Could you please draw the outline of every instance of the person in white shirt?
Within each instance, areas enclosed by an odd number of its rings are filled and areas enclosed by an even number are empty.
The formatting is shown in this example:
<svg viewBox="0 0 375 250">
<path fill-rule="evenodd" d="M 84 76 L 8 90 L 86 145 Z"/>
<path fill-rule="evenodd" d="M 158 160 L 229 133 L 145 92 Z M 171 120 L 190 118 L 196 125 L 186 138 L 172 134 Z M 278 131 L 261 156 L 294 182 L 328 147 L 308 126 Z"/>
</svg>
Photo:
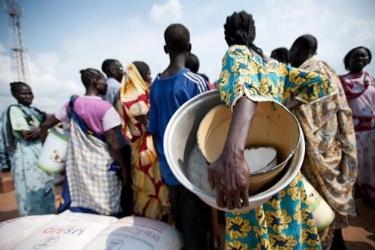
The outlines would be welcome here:
<svg viewBox="0 0 375 250">
<path fill-rule="evenodd" d="M 102 97 L 113 105 L 114 105 L 117 96 L 121 83 L 121 81 L 123 77 L 123 72 L 124 72 L 122 64 L 117 60 L 115 59 L 107 59 L 103 61 L 102 66 L 102 71 L 106 74 L 107 78 L 106 80 L 108 88 L 107 89 L 107 93 L 103 96 Z"/>
</svg>

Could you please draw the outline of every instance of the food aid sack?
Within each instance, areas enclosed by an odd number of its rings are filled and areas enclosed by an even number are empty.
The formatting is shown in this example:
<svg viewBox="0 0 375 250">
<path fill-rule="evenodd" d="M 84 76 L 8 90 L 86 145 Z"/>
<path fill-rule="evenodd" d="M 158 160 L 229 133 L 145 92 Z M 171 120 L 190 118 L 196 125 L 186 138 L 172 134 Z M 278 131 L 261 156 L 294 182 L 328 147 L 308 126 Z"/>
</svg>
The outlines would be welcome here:
<svg viewBox="0 0 375 250">
<path fill-rule="evenodd" d="M 58 173 L 62 171 L 65 167 L 66 157 L 68 138 L 67 133 L 62 129 L 55 127 L 48 130 L 48 135 L 44 143 L 42 151 L 39 159 L 37 164 L 39 168 L 43 170 L 48 173 Z"/>
<path fill-rule="evenodd" d="M 27 238 L 21 243 L 17 245 L 16 250 L 42 249 L 67 250 L 75 250 L 81 249 L 91 241 L 106 228 L 118 220 L 114 217 L 81 213 L 75 213 L 67 211 L 58 215 L 50 221 L 37 229 L 34 233 Z"/>
<path fill-rule="evenodd" d="M 122 218 L 105 230 L 84 248 L 86 250 L 105 250 L 109 249 L 114 250 L 177 250 L 182 249 L 183 245 L 182 238 L 178 231 L 167 224 L 159 221 L 138 217 L 131 216 L 129 217 Z"/>
<path fill-rule="evenodd" d="M 57 215 L 38 215 L 32 216 L 21 217 L 2 222 L 0 224 L 0 250 L 8 250 L 13 249 L 21 242 L 29 236 L 36 230 L 40 227 L 48 222 L 53 219 Z"/>
</svg>

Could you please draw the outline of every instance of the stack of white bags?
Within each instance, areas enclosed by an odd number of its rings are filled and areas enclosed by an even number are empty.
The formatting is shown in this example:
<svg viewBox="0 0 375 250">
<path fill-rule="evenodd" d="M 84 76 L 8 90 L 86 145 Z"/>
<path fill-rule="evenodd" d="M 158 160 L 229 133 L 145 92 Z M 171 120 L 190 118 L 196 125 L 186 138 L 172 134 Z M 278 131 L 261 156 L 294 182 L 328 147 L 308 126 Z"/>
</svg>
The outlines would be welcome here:
<svg viewBox="0 0 375 250">
<path fill-rule="evenodd" d="M 177 250 L 183 247 L 182 239 L 177 230 L 165 223 L 138 217 L 126 217 L 121 219 L 117 219 L 113 217 L 79 213 L 65 212 L 58 215 L 49 215 L 22 217 L 4 222 L 0 223 L 0 249 L 4 250 L 49 249 L 64 250 L 68 249 L 101 250 L 135 250 Z"/>
</svg>

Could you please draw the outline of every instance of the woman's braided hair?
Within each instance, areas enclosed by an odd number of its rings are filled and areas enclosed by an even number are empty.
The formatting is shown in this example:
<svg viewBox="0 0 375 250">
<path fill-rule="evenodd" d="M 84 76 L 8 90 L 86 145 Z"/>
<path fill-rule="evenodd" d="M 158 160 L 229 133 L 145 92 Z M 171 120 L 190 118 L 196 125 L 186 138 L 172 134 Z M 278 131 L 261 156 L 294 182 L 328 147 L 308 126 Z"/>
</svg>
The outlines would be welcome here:
<svg viewBox="0 0 375 250">
<path fill-rule="evenodd" d="M 252 43 L 255 40 L 256 34 L 255 24 L 252 15 L 244 11 L 239 12 L 235 12 L 230 16 L 228 16 L 224 25 L 224 29 L 225 39 L 229 46 L 234 45 L 245 45 L 263 57 L 263 53 L 261 49 Z"/>
<path fill-rule="evenodd" d="M 105 78 L 103 74 L 98 70 L 93 68 L 88 68 L 86 69 L 80 70 L 81 78 L 81 80 L 85 87 L 91 86 L 90 85 L 92 80 L 95 79 Z"/>
</svg>

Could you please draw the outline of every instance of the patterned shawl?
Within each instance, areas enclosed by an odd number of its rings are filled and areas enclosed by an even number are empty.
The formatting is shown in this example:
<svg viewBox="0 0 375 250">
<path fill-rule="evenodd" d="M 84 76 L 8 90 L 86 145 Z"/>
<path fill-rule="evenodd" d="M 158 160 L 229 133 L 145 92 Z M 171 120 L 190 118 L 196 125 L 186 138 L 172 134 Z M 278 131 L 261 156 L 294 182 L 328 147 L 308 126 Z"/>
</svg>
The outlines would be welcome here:
<svg viewBox="0 0 375 250">
<path fill-rule="evenodd" d="M 146 132 L 144 124 L 136 118 L 142 115 L 147 115 L 149 111 L 149 86 L 145 82 L 138 71 L 134 64 L 130 64 L 127 68 L 125 72 L 125 76 L 120 91 L 120 100 L 122 108 L 120 108 L 125 123 L 125 131 L 126 135 L 132 142 L 136 140 Z"/>
<path fill-rule="evenodd" d="M 118 107 L 124 121 L 123 127 L 126 135 L 130 139 L 132 150 L 132 169 L 131 173 L 132 179 L 132 187 L 134 194 L 134 199 L 133 212 L 138 215 L 152 219 L 160 219 L 169 214 L 170 207 L 168 197 L 168 190 L 161 177 L 158 159 L 151 135 L 147 133 L 146 124 L 146 116 L 149 111 L 149 94 L 150 88 L 140 75 L 135 65 L 131 64 L 126 68 L 125 75 L 120 91 L 120 107 Z"/>
<path fill-rule="evenodd" d="M 336 74 L 327 64 L 314 58 L 311 58 L 299 67 L 302 69 L 312 71 L 328 76 L 336 93 L 311 103 L 301 105 L 295 112 L 303 130 L 307 144 L 306 145 L 306 153 L 302 171 L 308 179 L 335 211 L 344 216 L 349 215 L 355 215 L 355 206 L 352 193 L 357 174 L 357 159 L 355 135 L 352 119 L 352 114 L 347 102 L 344 91 Z"/>
</svg>

